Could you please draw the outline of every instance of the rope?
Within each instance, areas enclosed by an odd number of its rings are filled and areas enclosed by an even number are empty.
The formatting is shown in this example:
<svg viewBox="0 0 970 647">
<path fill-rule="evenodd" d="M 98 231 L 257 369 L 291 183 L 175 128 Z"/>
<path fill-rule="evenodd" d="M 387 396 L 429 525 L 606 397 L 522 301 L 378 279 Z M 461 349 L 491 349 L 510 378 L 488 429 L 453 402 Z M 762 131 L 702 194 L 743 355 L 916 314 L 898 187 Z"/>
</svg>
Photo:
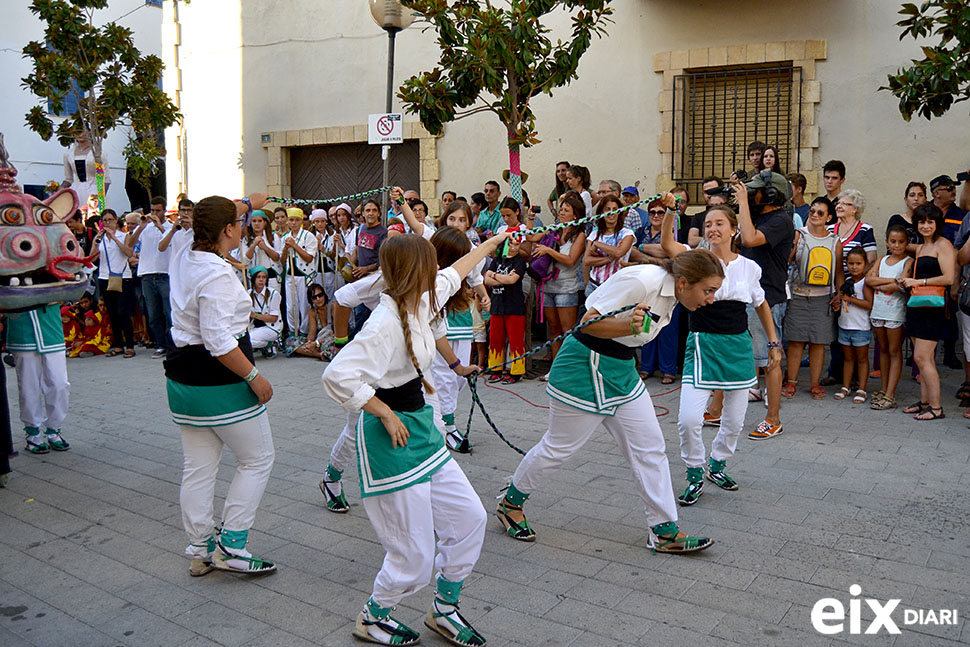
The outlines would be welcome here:
<svg viewBox="0 0 970 647">
<path fill-rule="evenodd" d="M 504 362 L 488 367 L 483 371 L 475 373 L 465 378 L 468 380 L 472 403 L 463 439 L 469 435 L 471 428 L 472 420 L 476 404 L 481 411 L 486 421 L 494 432 L 511 448 L 523 456 L 527 453 L 516 446 L 504 436 L 490 417 L 483 404 L 477 390 L 477 382 L 479 374 L 489 372 L 530 356 L 550 347 L 555 343 L 564 339 L 569 335 L 580 329 L 603 320 L 633 309 L 638 304 L 630 304 L 576 325 L 571 329 L 554 338 L 549 340 L 517 357 L 509 359 Z"/>
<path fill-rule="evenodd" d="M 276 203 L 287 204 L 310 205 L 324 202 L 333 203 L 356 200 L 385 192 L 390 190 L 393 186 L 386 186 L 379 188 L 365 191 L 358 193 L 332 198 L 308 199 L 298 199 L 269 196 L 266 201 Z"/>
<path fill-rule="evenodd" d="M 516 232 L 517 237 L 557 231 L 571 227 L 583 225 L 608 216 L 628 211 L 650 203 L 661 198 L 665 194 L 659 193 L 652 196 L 623 207 L 599 214 L 592 214 L 569 222 L 561 223 L 557 222 L 527 230 Z M 288 204 L 314 204 L 324 202 L 331 203 L 359 199 L 391 190 L 392 186 L 383 187 L 362 192 L 334 198 L 308 199 L 295 199 L 271 196 L 267 198 L 268 202 Z M 679 229 L 679 214 L 676 226 Z M 676 197 L 678 203 L 682 198 Z"/>
</svg>

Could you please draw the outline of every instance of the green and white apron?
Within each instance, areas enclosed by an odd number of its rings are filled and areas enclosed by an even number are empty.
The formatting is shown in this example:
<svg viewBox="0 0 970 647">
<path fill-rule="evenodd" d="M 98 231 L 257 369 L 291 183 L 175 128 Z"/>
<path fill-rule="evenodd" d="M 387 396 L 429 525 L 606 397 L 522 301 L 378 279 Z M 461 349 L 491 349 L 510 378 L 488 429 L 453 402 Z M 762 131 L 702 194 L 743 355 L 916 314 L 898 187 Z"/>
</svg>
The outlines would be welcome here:
<svg viewBox="0 0 970 647">
<path fill-rule="evenodd" d="M 750 333 L 745 331 L 737 334 L 722 334 L 706 332 L 689 332 L 687 339 L 682 382 L 703 390 L 738 390 L 752 388 L 757 385 L 757 375 L 753 358 Z"/>
<path fill-rule="evenodd" d="M 164 363 L 167 380 L 167 391 L 169 404 L 174 424 L 195 427 L 213 427 L 230 425 L 256 417 L 265 412 L 265 408 L 247 383 L 224 366 L 201 345 L 175 347 L 170 353 Z M 239 347 L 249 360 L 253 362 L 253 353 L 248 333 L 238 337 Z"/>
<path fill-rule="evenodd" d="M 637 371 L 634 358 L 620 359 L 593 351 L 574 336 L 570 336 L 563 343 L 550 370 L 547 392 L 552 398 L 582 410 L 608 416 L 614 415 L 618 407 L 634 400 L 646 391 Z"/>
<path fill-rule="evenodd" d="M 393 448 L 391 438 L 380 419 L 362 410 L 356 426 L 356 434 L 359 476 L 362 498 L 391 493 L 431 479 L 433 474 L 451 458 L 442 435 L 434 425 L 434 415 L 432 407 L 424 403 L 420 377 L 395 389 L 378 389 L 375 395 L 389 406 L 401 420 L 410 433 L 406 446 Z"/>
<path fill-rule="evenodd" d="M 449 312 L 446 319 L 446 337 L 449 341 L 456 340 L 472 340 L 474 336 L 473 331 L 473 322 L 471 308 L 461 312 Z"/>
</svg>

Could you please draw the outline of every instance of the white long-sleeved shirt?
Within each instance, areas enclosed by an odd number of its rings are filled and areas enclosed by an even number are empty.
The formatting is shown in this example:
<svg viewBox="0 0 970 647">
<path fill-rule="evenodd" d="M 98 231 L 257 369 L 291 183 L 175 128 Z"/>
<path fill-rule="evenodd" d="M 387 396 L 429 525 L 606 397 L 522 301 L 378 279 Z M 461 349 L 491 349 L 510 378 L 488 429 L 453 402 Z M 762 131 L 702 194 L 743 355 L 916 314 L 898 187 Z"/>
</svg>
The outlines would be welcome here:
<svg viewBox="0 0 970 647">
<path fill-rule="evenodd" d="M 263 323 L 273 331 L 278 332 L 282 330 L 281 304 L 281 296 L 279 292 L 268 287 L 266 287 L 262 293 L 254 293 L 251 295 L 252 311 L 258 314 L 276 316 L 277 320 L 272 323 Z M 251 321 L 252 328 L 256 320 Z"/>
<path fill-rule="evenodd" d="M 322 377 L 325 393 L 350 412 L 361 409 L 374 395 L 377 388 L 394 388 L 413 380 L 417 375 L 406 348 L 401 320 L 396 303 L 389 295 L 382 294 L 378 305 L 357 335 L 329 364 Z M 425 378 L 431 381 L 431 366 L 435 352 L 436 334 L 431 325 L 436 313 L 432 312 L 429 292 L 422 296 L 416 313 L 408 316 L 413 352 Z M 456 271 L 449 267 L 438 272 L 435 285 L 436 302 L 443 305 L 459 288 L 461 280 Z"/>
<path fill-rule="evenodd" d="M 183 245 L 172 260 L 178 270 L 170 275 L 170 295 L 172 322 L 172 337 L 177 347 L 202 344 L 215 358 L 227 354 L 238 346 L 237 337 L 247 332 L 252 308 L 250 297 L 237 278 L 234 270 L 227 262 L 210 252 L 194 251 L 187 245 Z"/>
</svg>

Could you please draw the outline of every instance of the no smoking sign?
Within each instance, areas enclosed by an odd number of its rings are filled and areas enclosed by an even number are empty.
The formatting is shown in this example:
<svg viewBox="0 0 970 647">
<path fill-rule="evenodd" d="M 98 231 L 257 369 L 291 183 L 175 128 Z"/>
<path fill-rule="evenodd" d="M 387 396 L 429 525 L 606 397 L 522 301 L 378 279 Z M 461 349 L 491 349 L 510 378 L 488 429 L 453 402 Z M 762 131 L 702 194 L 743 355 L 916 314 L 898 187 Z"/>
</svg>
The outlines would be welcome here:
<svg viewBox="0 0 970 647">
<path fill-rule="evenodd" d="M 403 143 L 402 113 L 390 113 L 388 114 L 371 114 L 368 118 L 368 143 L 381 145 Z"/>
</svg>

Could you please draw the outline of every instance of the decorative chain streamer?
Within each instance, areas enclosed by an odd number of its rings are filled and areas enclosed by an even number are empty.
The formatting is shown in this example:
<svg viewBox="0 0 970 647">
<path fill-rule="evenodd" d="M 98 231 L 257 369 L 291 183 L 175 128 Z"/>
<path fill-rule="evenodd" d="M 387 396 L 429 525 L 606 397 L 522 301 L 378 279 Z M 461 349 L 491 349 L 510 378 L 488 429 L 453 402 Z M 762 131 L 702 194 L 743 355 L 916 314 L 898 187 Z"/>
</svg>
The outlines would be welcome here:
<svg viewBox="0 0 970 647">
<path fill-rule="evenodd" d="M 472 420 L 476 405 L 478 406 L 490 427 L 508 446 L 523 456 L 527 453 L 515 445 L 504 436 L 490 417 L 483 404 L 477 390 L 477 381 L 480 374 L 489 372 L 530 356 L 542 350 L 549 348 L 555 343 L 564 339 L 569 335 L 582 328 L 617 315 L 635 308 L 637 304 L 630 304 L 593 318 L 586 322 L 581 323 L 556 337 L 526 352 L 522 355 L 489 367 L 483 371 L 475 373 L 465 378 L 468 380 L 472 403 L 463 439 L 467 438 L 471 429 Z"/>
<path fill-rule="evenodd" d="M 619 214 L 652 202 L 662 197 L 664 193 L 659 193 L 624 207 L 600 214 L 593 214 L 565 223 L 553 223 L 536 227 L 532 229 L 516 232 L 519 237 L 562 230 L 569 227 L 583 225 L 614 214 Z M 332 203 L 350 200 L 356 200 L 389 191 L 394 186 L 383 187 L 349 195 L 332 198 L 311 200 L 286 198 L 271 196 L 267 198 L 268 202 L 288 204 L 300 204 L 305 205 L 326 202 Z M 675 197 L 676 201 L 680 202 L 681 198 Z M 679 215 L 676 227 L 679 228 Z"/>
<path fill-rule="evenodd" d="M 388 191 L 394 187 L 392 185 L 362 192 L 333 198 L 317 199 L 310 200 L 306 199 L 296 199 L 271 196 L 267 197 L 268 202 L 287 204 L 291 204 L 308 205 L 326 202 L 331 203 L 337 203 L 350 200 L 356 200 L 375 195 Z"/>
</svg>

